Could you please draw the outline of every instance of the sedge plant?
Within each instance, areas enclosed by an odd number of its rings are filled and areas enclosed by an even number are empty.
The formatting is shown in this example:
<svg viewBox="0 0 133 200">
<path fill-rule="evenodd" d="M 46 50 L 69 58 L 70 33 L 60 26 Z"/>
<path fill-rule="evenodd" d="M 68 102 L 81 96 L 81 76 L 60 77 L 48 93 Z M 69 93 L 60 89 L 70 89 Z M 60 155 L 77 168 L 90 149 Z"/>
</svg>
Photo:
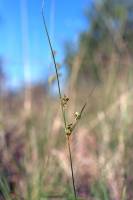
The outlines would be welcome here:
<svg viewBox="0 0 133 200">
<path fill-rule="evenodd" d="M 76 112 L 75 115 L 75 119 L 73 123 L 68 123 L 66 116 L 66 107 L 68 103 L 69 99 L 69 97 L 64 94 L 65 95 L 62 95 L 60 83 L 59 76 L 58 68 L 58 64 L 56 62 L 55 56 L 55 52 L 53 48 L 53 47 L 48 30 L 45 18 L 44 11 L 45 4 L 44 0 L 43 0 L 42 5 L 42 16 L 43 20 L 44 28 L 48 41 L 48 42 L 50 49 L 52 57 L 55 70 L 55 75 L 57 82 L 59 97 L 61 109 L 62 114 L 63 118 L 64 126 L 64 132 L 66 136 L 66 139 L 68 151 L 70 163 L 71 174 L 72 180 L 73 191 L 75 199 L 76 200 L 77 200 L 77 195 L 75 181 L 73 165 L 73 162 L 71 148 L 70 137 L 71 137 L 74 130 L 77 124 L 81 118 L 83 112 L 86 106 L 86 102 L 83 106 L 80 112 Z"/>
</svg>

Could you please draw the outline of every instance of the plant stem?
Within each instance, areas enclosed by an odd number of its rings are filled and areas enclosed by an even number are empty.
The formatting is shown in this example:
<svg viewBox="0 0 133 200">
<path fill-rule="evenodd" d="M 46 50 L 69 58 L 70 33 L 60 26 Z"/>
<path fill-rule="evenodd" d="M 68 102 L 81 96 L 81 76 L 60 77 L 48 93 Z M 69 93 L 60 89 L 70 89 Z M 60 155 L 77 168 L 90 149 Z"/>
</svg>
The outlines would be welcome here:
<svg viewBox="0 0 133 200">
<path fill-rule="evenodd" d="M 47 26 L 45 20 L 44 11 L 43 13 L 44 7 L 44 2 L 43 0 L 42 7 L 42 14 L 44 27 L 47 37 L 50 48 L 50 49 L 52 56 L 54 64 L 56 75 L 57 79 L 58 89 L 60 101 L 62 113 L 65 127 L 66 129 L 66 120 L 65 113 L 62 103 L 62 97 L 60 84 L 58 71 L 56 62 L 54 52 L 52 45 L 52 44 L 48 31 Z"/>
<path fill-rule="evenodd" d="M 76 200 L 77 200 L 76 186 L 75 185 L 74 172 L 73 167 L 72 156 L 70 144 L 70 136 L 67 136 L 67 141 L 68 149 L 70 164 L 71 168 L 71 172 L 72 180 L 73 188 L 75 199 Z"/>
<path fill-rule="evenodd" d="M 55 69 L 57 80 L 58 89 L 60 101 L 62 113 L 64 122 L 64 126 L 65 130 L 67 126 L 66 115 L 65 117 L 65 112 L 62 102 L 62 97 L 60 84 L 58 71 L 56 62 L 54 52 L 51 41 L 48 31 L 45 19 L 44 12 L 43 13 L 44 7 L 44 0 L 43 0 L 42 7 L 42 14 L 44 27 L 47 37 L 51 52 L 52 56 Z M 74 177 L 73 168 L 73 164 L 72 160 L 71 151 L 70 145 L 69 136 L 67 136 L 68 152 L 69 152 L 70 164 L 71 170 L 72 180 L 73 188 L 75 199 L 76 200 L 77 200 L 76 190 Z"/>
</svg>

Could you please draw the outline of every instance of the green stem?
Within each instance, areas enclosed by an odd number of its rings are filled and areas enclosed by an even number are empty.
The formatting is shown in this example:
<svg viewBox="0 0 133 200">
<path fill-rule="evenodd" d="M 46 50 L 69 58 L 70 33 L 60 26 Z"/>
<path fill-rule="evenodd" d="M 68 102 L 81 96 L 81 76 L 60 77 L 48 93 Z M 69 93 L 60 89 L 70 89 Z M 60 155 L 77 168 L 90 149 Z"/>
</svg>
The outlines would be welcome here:
<svg viewBox="0 0 133 200">
<path fill-rule="evenodd" d="M 44 11 L 43 13 L 44 7 L 44 0 L 43 0 L 42 9 L 42 15 L 43 19 L 44 27 L 47 37 L 51 52 L 54 64 L 56 75 L 57 79 L 58 89 L 60 101 L 62 113 L 64 122 L 65 129 L 66 129 L 67 125 L 66 119 L 65 112 L 62 102 L 62 96 L 61 91 L 59 78 L 57 66 L 55 58 L 54 52 L 51 41 L 48 31 L 47 26 L 45 20 Z M 68 145 L 68 149 L 69 153 L 70 163 L 72 178 L 73 188 L 75 199 L 75 200 L 77 199 L 76 190 L 74 177 L 73 168 L 73 164 L 72 160 L 71 151 L 69 140 L 69 137 L 67 141 Z"/>
<path fill-rule="evenodd" d="M 65 127 L 66 129 L 66 118 L 64 109 L 62 103 L 62 97 L 60 84 L 58 71 L 56 62 L 54 52 L 52 45 L 52 44 L 48 31 L 47 26 L 45 20 L 44 11 L 43 13 L 44 7 L 44 2 L 43 0 L 42 9 L 42 14 L 44 27 L 47 37 L 50 48 L 50 49 L 52 56 L 54 64 L 56 75 L 57 79 L 58 89 L 60 101 L 62 113 Z"/>
<path fill-rule="evenodd" d="M 69 156 L 70 161 L 71 171 L 72 181 L 74 194 L 75 200 L 77 200 L 77 196 L 75 182 L 74 175 L 73 164 L 72 159 L 72 155 L 71 150 L 69 137 L 71 136 L 67 136 L 67 142 L 68 146 Z"/>
</svg>

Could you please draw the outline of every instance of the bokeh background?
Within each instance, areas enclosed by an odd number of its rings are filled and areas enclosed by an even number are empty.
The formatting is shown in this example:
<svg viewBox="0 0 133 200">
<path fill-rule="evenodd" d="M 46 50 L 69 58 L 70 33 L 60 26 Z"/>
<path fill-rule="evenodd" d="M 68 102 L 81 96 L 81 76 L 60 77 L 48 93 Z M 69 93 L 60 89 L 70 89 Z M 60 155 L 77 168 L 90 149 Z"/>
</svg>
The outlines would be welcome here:
<svg viewBox="0 0 133 200">
<path fill-rule="evenodd" d="M 132 87 L 133 77 L 133 0 L 82 0 L 72 1 L 50 0 L 45 2 L 44 13 L 57 64 L 61 88 L 62 96 L 66 95 L 69 99 L 65 111 L 67 114 L 67 121 L 70 125 L 74 120 L 75 112 L 79 112 L 85 103 L 87 103 L 81 118 L 72 135 L 70 140 L 71 146 L 75 181 L 78 198 L 84 200 L 133 200 L 133 194 L 132 188 L 133 180 L 132 170 L 133 164 L 133 118 L 132 114 L 133 106 L 133 89 Z M 41 11 L 42 1 L 24 0 L 0 0 L 0 200 L 18 200 L 23 199 L 28 200 L 59 199 L 74 200 L 72 185 L 70 165 L 64 130 L 54 66 L 48 42 L 44 28 Z"/>
</svg>

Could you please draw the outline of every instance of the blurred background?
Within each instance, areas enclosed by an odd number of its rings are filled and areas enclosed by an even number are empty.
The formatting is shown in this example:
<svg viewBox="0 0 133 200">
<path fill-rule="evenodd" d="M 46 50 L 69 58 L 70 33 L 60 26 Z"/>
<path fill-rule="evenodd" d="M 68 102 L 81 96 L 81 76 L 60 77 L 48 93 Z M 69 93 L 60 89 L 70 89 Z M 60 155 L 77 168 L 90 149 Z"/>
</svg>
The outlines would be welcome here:
<svg viewBox="0 0 133 200">
<path fill-rule="evenodd" d="M 132 188 L 133 180 L 132 170 L 133 164 L 133 118 L 132 114 L 133 108 L 133 90 L 132 86 L 133 78 L 133 0 L 82 0 L 72 1 L 50 0 L 45 2 L 44 13 L 52 44 L 57 64 L 61 88 L 62 96 L 66 95 L 70 99 L 66 107 L 67 120 L 70 125 L 74 120 L 75 112 L 80 111 L 86 101 L 87 105 L 80 121 L 71 138 L 71 145 L 76 189 L 79 199 L 86 200 L 133 200 L 133 194 Z M 66 143 L 66 137 L 64 131 L 54 65 L 51 55 L 49 46 L 44 28 L 41 12 L 42 1 L 24 0 L 0 0 L 0 200 L 18 200 L 23 199 L 27 200 L 58 199 L 57 196 L 63 196 L 63 199 L 70 200 L 74 200 L 72 187 L 70 166 Z"/>
</svg>

